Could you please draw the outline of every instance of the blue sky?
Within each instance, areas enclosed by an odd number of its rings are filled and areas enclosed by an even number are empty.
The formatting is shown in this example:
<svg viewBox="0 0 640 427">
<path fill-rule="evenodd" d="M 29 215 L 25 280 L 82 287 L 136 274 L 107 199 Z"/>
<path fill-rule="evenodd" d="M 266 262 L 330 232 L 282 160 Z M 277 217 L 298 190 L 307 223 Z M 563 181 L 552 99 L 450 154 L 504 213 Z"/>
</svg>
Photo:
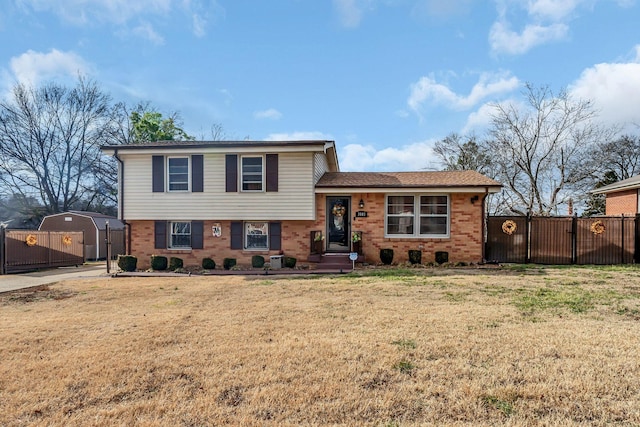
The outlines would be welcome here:
<svg viewBox="0 0 640 427">
<path fill-rule="evenodd" d="M 238 0 L 4 0 L 0 13 L 0 96 L 6 96 L 14 83 L 37 84 L 52 80 L 72 85 L 79 72 L 93 79 L 116 100 L 132 104 L 147 100 L 161 113 L 180 112 L 186 132 L 207 140 L 212 124 L 222 124 L 228 136 L 238 139 L 335 139 L 342 170 L 414 170 L 438 168 L 431 150 L 434 142 L 452 132 L 482 134 L 489 120 L 491 102 L 521 101 L 523 84 L 548 85 L 555 91 L 566 88 L 576 97 L 594 100 L 604 124 L 617 124 L 637 136 L 640 132 L 640 6 L 633 0 Z"/>
</svg>

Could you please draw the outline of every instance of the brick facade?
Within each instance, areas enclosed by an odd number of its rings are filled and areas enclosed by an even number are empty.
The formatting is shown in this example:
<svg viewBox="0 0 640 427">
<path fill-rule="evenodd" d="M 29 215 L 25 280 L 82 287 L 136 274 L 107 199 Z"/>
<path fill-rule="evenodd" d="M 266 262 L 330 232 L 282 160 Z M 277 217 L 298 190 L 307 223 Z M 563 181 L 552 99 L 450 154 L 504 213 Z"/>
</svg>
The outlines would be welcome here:
<svg viewBox="0 0 640 427">
<path fill-rule="evenodd" d="M 607 193 L 606 196 L 606 215 L 614 216 L 625 215 L 634 215 L 637 213 L 638 203 L 638 189 L 629 190 Z"/>
<path fill-rule="evenodd" d="M 380 262 L 379 253 L 382 248 L 390 248 L 394 250 L 394 263 L 407 262 L 409 250 L 422 250 L 422 263 L 435 262 L 435 251 L 448 251 L 450 262 L 462 261 L 467 262 L 481 262 L 483 254 L 482 250 L 483 244 L 482 226 L 483 222 L 482 195 L 477 201 L 471 202 L 472 194 L 450 194 L 450 238 L 385 238 L 385 194 L 377 193 L 361 194 L 357 193 L 352 195 L 352 213 L 361 210 L 367 211 L 367 218 L 358 218 L 352 217 L 351 227 L 353 231 L 363 231 L 362 248 L 366 262 L 375 264 Z M 325 206 L 325 195 L 317 195 L 317 206 Z M 366 206 L 362 209 L 357 206 L 361 198 Z M 324 228 L 324 216 L 321 220 L 316 226 Z"/>
<path fill-rule="evenodd" d="M 230 249 L 231 244 L 230 239 L 231 221 L 214 221 L 204 221 L 204 230 L 203 249 L 191 250 L 154 249 L 154 221 L 130 221 L 131 239 L 131 249 L 130 253 L 138 258 L 138 269 L 149 269 L 151 255 L 163 255 L 169 257 L 175 256 L 183 259 L 185 265 L 201 265 L 203 258 L 208 257 L 213 259 L 217 265 L 222 266 L 224 258 L 236 258 L 238 265 L 251 265 L 251 259 L 253 255 L 262 255 L 267 262 L 270 256 L 282 253 L 297 258 L 299 264 L 306 262 L 310 249 L 310 227 L 314 225 L 312 221 L 283 221 L 281 233 L 282 237 L 282 250 L 259 251 L 251 250 L 234 250 Z M 213 237 L 212 228 L 213 224 L 220 224 L 222 231 L 221 237 Z"/>
</svg>

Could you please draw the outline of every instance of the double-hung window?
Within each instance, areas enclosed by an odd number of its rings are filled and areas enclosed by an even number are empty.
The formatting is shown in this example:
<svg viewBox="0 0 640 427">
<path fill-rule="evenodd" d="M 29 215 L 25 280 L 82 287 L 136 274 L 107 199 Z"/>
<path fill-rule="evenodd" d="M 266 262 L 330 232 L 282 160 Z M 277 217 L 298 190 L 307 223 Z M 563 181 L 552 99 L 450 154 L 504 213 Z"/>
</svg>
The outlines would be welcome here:
<svg viewBox="0 0 640 427">
<path fill-rule="evenodd" d="M 450 212 L 449 207 L 449 197 L 445 195 L 389 195 L 386 201 L 385 232 L 386 237 L 431 237 L 440 238 L 449 237 Z"/>
<path fill-rule="evenodd" d="M 168 191 L 189 191 L 189 157 L 169 157 L 167 160 L 168 165 L 167 170 Z"/>
<path fill-rule="evenodd" d="M 242 191 L 263 191 L 263 156 L 243 156 L 241 159 L 241 185 Z"/>
<path fill-rule="evenodd" d="M 269 249 L 269 235 L 268 237 L 269 226 L 269 222 L 244 222 L 244 234 L 245 240 L 244 249 L 253 250 L 265 250 Z"/>
<path fill-rule="evenodd" d="M 175 249 L 187 248 L 191 248 L 191 222 L 177 222 L 170 222 L 169 247 Z"/>
<path fill-rule="evenodd" d="M 388 196 L 387 201 L 387 227 L 386 234 L 391 235 L 413 235 L 414 231 L 415 215 L 414 196 Z"/>
</svg>

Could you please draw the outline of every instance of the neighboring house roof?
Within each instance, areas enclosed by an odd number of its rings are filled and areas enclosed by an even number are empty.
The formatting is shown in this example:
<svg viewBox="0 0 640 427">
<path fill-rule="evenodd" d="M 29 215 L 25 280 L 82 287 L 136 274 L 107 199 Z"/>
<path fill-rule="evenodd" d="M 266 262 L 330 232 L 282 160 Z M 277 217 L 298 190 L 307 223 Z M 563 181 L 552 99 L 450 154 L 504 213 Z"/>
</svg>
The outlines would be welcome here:
<svg viewBox="0 0 640 427">
<path fill-rule="evenodd" d="M 486 189 L 490 192 L 500 191 L 502 184 L 475 171 L 429 171 L 427 172 L 329 172 L 324 174 L 316 185 L 317 189 L 354 188 L 375 188 L 390 189 L 413 188 L 469 188 Z"/>
<path fill-rule="evenodd" d="M 640 188 L 640 175 L 639 175 L 620 181 L 598 188 L 591 191 L 592 194 L 603 194 L 620 191 L 636 189 Z"/>
<path fill-rule="evenodd" d="M 124 229 L 124 225 L 118 218 L 99 213 L 86 211 L 79 211 L 72 210 L 62 213 L 49 215 L 44 217 L 41 223 L 40 228 L 45 219 L 60 216 L 78 215 L 79 216 L 91 218 L 95 225 L 96 225 L 97 229 L 102 230 L 106 229 L 106 222 L 108 221 L 111 229 Z"/>
</svg>

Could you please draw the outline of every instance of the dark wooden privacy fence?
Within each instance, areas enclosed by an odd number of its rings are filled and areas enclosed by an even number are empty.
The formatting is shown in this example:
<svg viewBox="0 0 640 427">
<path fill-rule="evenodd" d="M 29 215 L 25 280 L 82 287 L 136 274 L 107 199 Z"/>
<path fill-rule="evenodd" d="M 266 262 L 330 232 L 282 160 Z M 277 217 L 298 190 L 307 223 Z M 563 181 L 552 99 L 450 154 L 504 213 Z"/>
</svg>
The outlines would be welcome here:
<svg viewBox="0 0 640 427">
<path fill-rule="evenodd" d="M 604 217 L 588 218 L 564 217 L 493 216 L 489 216 L 487 222 L 486 260 L 490 261 L 520 263 L 561 264 L 624 264 L 638 262 L 640 252 L 636 247 L 640 242 L 640 217 Z"/>
<path fill-rule="evenodd" d="M 84 263 L 84 237 L 83 232 L 60 232 L 25 230 L 10 230 L 0 229 L 0 273 L 4 274 L 46 268 L 79 265 Z"/>
</svg>

